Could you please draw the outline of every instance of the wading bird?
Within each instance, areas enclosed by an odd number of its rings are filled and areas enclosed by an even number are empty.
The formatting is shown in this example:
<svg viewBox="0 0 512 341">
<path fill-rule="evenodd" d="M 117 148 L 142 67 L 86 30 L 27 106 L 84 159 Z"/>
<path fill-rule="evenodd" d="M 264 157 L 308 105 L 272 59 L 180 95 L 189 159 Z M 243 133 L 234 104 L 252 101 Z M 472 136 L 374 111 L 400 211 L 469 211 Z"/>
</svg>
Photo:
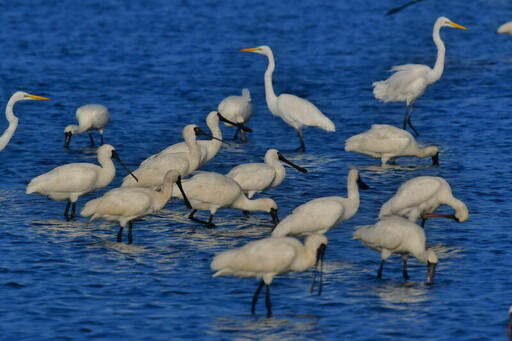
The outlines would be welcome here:
<svg viewBox="0 0 512 341">
<path fill-rule="evenodd" d="M 107 186 L 113 179 L 116 172 L 114 164 L 110 158 L 115 158 L 130 174 L 136 180 L 136 178 L 120 159 L 114 147 L 108 144 L 105 144 L 97 149 L 99 166 L 91 163 L 73 163 L 60 166 L 31 180 L 26 190 L 26 194 L 37 193 L 46 196 L 53 200 L 58 201 L 67 200 L 64 216 L 73 219 L 75 215 L 76 202 L 78 198 L 97 189 Z M 72 206 L 71 216 L 68 216 L 70 206 Z"/>
<path fill-rule="evenodd" d="M 11 139 L 17 127 L 18 123 L 18 118 L 14 114 L 13 110 L 14 104 L 20 101 L 27 100 L 49 100 L 49 98 L 38 96 L 32 95 L 22 91 L 18 91 L 13 94 L 10 98 L 6 106 L 5 114 L 6 118 L 9 123 L 8 127 L 0 137 L 0 151 L 2 151 L 7 145 Z"/>
<path fill-rule="evenodd" d="M 302 272 L 310 268 L 315 264 L 315 271 L 319 262 L 321 262 L 319 293 L 321 293 L 322 283 L 322 270 L 323 258 L 327 245 L 327 239 L 324 235 L 318 234 L 312 234 L 305 239 L 304 245 L 295 238 L 287 237 L 276 238 L 272 237 L 250 242 L 244 246 L 223 252 L 217 255 L 213 260 L 211 264 L 211 269 L 217 271 L 212 277 L 224 276 L 251 277 L 262 280 L 253 296 L 251 308 L 252 315 L 255 313 L 255 308 L 259 295 L 264 286 L 266 286 L 266 298 L 267 316 L 271 318 L 272 314 L 270 295 L 270 286 L 273 280 L 274 276 L 285 274 L 289 272 Z M 314 291 L 314 280 L 310 291 Z"/>
<path fill-rule="evenodd" d="M 143 217 L 161 210 L 168 202 L 172 196 L 174 182 L 182 192 L 181 182 L 181 177 L 177 171 L 171 170 L 166 174 L 162 188 L 157 191 L 148 188 L 138 187 L 123 187 L 110 190 L 101 197 L 87 202 L 81 212 L 81 216 L 90 217 L 90 222 L 99 218 L 104 219 L 108 221 L 119 222 L 120 226 L 117 236 L 117 242 L 121 243 L 123 230 L 128 224 L 128 245 L 133 242 L 132 232 L 133 222 Z M 186 199 L 186 194 L 182 193 L 188 206 L 191 206 Z"/>
<path fill-rule="evenodd" d="M 498 29 L 497 32 L 501 34 L 508 34 L 512 35 L 512 21 L 501 25 Z"/>
<path fill-rule="evenodd" d="M 238 124 L 237 129 L 233 138 L 233 139 L 237 139 L 239 132 L 241 135 L 241 141 L 246 143 L 247 139 L 246 135 L 242 127 L 249 121 L 253 114 L 252 107 L 250 103 L 251 99 L 249 90 L 245 88 L 242 91 L 242 96 L 230 96 L 223 99 L 218 106 L 218 112 L 223 115 L 226 119 Z M 225 125 L 229 127 L 233 126 L 233 123 L 224 122 Z"/>
<path fill-rule="evenodd" d="M 406 102 L 406 108 L 405 117 L 403 123 L 403 129 L 405 130 L 407 125 L 409 125 L 417 137 L 419 134 L 411 122 L 412 113 L 414 105 L 417 99 L 422 96 L 428 86 L 439 80 L 444 71 L 445 51 L 445 47 L 444 43 L 440 37 L 440 29 L 443 27 L 452 27 L 466 30 L 467 28 L 452 22 L 451 20 L 445 17 L 439 17 L 434 24 L 433 33 L 433 39 L 438 51 L 436 61 L 433 69 L 426 65 L 416 64 L 408 64 L 392 67 L 391 71 L 394 71 L 393 75 L 386 80 L 373 83 L 374 88 L 373 92 L 376 98 L 384 102 L 397 101 Z"/>
<path fill-rule="evenodd" d="M 286 173 L 285 169 L 280 161 L 288 164 L 302 173 L 307 173 L 307 170 L 289 161 L 276 149 L 269 149 L 264 156 L 265 163 L 252 163 L 242 164 L 235 167 L 226 174 L 226 176 L 231 178 L 238 182 L 246 196 L 250 199 L 257 193 L 279 186 L 284 180 Z"/>
<path fill-rule="evenodd" d="M 427 176 L 421 176 L 409 180 L 400 186 L 396 194 L 383 205 L 379 214 L 379 218 L 391 215 L 396 215 L 408 218 L 412 222 L 416 222 L 420 217 L 422 220 L 421 226 L 424 227 L 426 219 L 433 217 L 441 217 L 453 219 L 459 222 L 465 222 L 469 217 L 468 207 L 461 201 L 453 197 L 451 188 L 447 181 L 441 177 Z M 441 205 L 447 205 L 453 208 L 456 212 L 451 215 L 438 214 L 434 213 Z"/>
<path fill-rule="evenodd" d="M 310 126 L 319 128 L 331 132 L 335 132 L 335 126 L 332 121 L 328 118 L 313 104 L 306 100 L 291 94 L 282 94 L 277 97 L 273 89 L 272 78 L 272 74 L 275 68 L 275 64 L 272 49 L 268 46 L 264 45 L 259 47 L 242 49 L 239 51 L 246 52 L 252 52 L 262 54 L 268 56 L 268 66 L 264 76 L 265 86 L 265 90 L 267 105 L 270 111 L 273 115 L 281 117 L 286 123 L 296 129 L 300 140 L 300 146 L 297 150 L 306 150 L 302 132 L 304 126 Z"/>
<path fill-rule="evenodd" d="M 351 169 L 347 178 L 347 198 L 336 196 L 317 198 L 307 202 L 294 209 L 291 215 L 288 216 L 279 223 L 272 232 L 272 237 L 280 237 L 288 235 L 301 236 L 309 235 L 313 233 L 325 233 L 342 222 L 346 221 L 356 214 L 360 203 L 359 188 L 365 190 L 369 188 L 360 178 L 357 170 Z"/>
<path fill-rule="evenodd" d="M 373 250 L 380 252 L 382 260 L 378 272 L 378 278 L 382 278 L 382 273 L 384 262 L 393 254 L 397 254 L 401 256 L 403 261 L 403 276 L 407 281 L 409 277 L 407 270 L 407 261 L 410 254 L 420 261 L 428 266 L 427 275 L 427 283 L 433 283 L 435 271 L 438 259 L 435 253 L 430 249 L 425 249 L 426 241 L 426 237 L 423 228 L 399 216 L 386 217 L 379 221 L 374 225 L 364 226 L 356 230 L 353 235 L 353 239 L 359 240 L 367 247 Z"/>
<path fill-rule="evenodd" d="M 80 125 L 69 125 L 64 129 L 65 137 L 65 148 L 69 148 L 70 141 L 72 136 L 87 131 L 92 146 L 96 146 L 94 141 L 91 130 L 99 130 L 102 145 L 104 143 L 103 136 L 104 129 L 110 120 L 109 111 L 105 106 L 97 104 L 87 104 L 89 105 L 84 105 L 78 108 L 76 112 L 76 118 L 79 124 Z"/>
<path fill-rule="evenodd" d="M 387 125 L 373 124 L 370 130 L 353 136 L 345 141 L 345 151 L 363 154 L 375 158 L 380 158 L 382 165 L 386 164 L 390 159 L 393 163 L 398 157 L 405 156 L 413 156 L 422 158 L 431 157 L 433 165 L 439 165 L 439 149 L 435 146 L 430 146 L 423 148 L 419 147 L 414 137 L 407 131 L 393 126 Z"/>
</svg>

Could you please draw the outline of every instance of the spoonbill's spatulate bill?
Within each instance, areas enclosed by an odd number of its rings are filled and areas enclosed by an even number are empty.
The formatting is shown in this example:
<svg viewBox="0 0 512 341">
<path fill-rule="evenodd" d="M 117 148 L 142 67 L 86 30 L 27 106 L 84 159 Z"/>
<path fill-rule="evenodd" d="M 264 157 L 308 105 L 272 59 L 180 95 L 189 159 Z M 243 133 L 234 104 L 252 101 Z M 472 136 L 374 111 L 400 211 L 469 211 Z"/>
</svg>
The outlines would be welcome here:
<svg viewBox="0 0 512 341">
<path fill-rule="evenodd" d="M 286 171 L 281 162 L 283 162 L 293 167 L 302 173 L 307 173 L 306 169 L 299 166 L 285 158 L 277 149 L 269 149 L 264 156 L 265 163 L 253 163 L 243 164 L 235 167 L 229 172 L 226 175 L 239 183 L 242 189 L 250 200 L 255 194 L 278 186 L 283 182 L 286 175 Z"/>
<path fill-rule="evenodd" d="M 400 186 L 396 194 L 383 205 L 379 214 L 380 218 L 391 215 L 397 215 L 405 217 L 414 222 L 421 218 L 422 222 L 421 226 L 423 227 L 427 218 L 438 217 L 450 218 L 460 222 L 466 221 L 469 217 L 469 212 L 467 206 L 461 201 L 453 196 L 451 188 L 447 181 L 441 177 L 425 176 L 421 176 L 409 180 Z M 450 215 L 436 214 L 435 212 L 441 205 L 447 205 L 456 210 L 455 214 Z"/>
<path fill-rule="evenodd" d="M 326 236 L 319 234 L 312 234 L 306 238 L 304 244 L 295 238 L 287 237 L 272 237 L 250 242 L 244 246 L 223 252 L 217 255 L 213 260 L 211 264 L 211 269 L 217 271 L 212 277 L 224 276 L 251 277 L 262 280 L 261 281 L 252 299 L 251 311 L 254 315 L 257 301 L 260 293 L 264 286 L 266 286 L 266 298 L 267 316 L 272 317 L 272 310 L 270 296 L 270 286 L 275 276 L 285 274 L 289 272 L 303 272 L 317 264 L 322 260 L 328 242 Z M 320 274 L 319 294 L 321 293 L 322 277 Z"/>
<path fill-rule="evenodd" d="M 25 92 L 19 91 L 11 96 L 6 106 L 5 115 L 7 120 L 9 124 L 8 127 L 0 137 L 0 151 L 2 151 L 7 145 L 11 139 L 17 127 L 18 123 L 18 118 L 14 114 L 13 110 L 14 104 L 20 101 L 27 100 L 49 100 L 49 98 L 29 94 Z"/>
<path fill-rule="evenodd" d="M 99 131 L 102 145 L 104 142 L 103 135 L 105 126 L 109 123 L 110 117 L 108 109 L 104 105 L 96 104 L 87 104 L 89 105 L 84 105 L 78 108 L 76 112 L 76 118 L 79 124 L 77 125 L 69 125 L 64 129 L 65 137 L 65 148 L 69 148 L 71 137 L 74 135 L 80 134 L 87 131 L 92 146 L 96 146 L 92 134 L 92 130 L 96 130 Z"/>
<path fill-rule="evenodd" d="M 439 165 L 439 149 L 435 146 L 430 146 L 423 148 L 419 147 L 414 137 L 407 131 L 393 126 L 387 125 L 373 124 L 370 130 L 353 136 L 345 141 L 345 151 L 354 152 L 370 156 L 374 158 L 380 158 L 383 166 L 390 160 L 394 162 L 397 158 L 402 156 L 431 157 L 433 165 Z"/>
<path fill-rule="evenodd" d="M 306 151 L 305 143 L 303 139 L 302 128 L 310 126 L 319 128 L 331 132 L 335 132 L 335 126 L 332 121 L 328 118 L 313 104 L 306 100 L 291 94 L 282 94 L 277 97 L 273 89 L 272 78 L 272 74 L 275 68 L 275 64 L 272 49 L 268 46 L 264 45 L 259 47 L 242 49 L 239 51 L 246 52 L 252 52 L 262 54 L 268 56 L 268 66 L 265 75 L 265 90 L 267 105 L 270 111 L 273 115 L 281 117 L 287 124 L 291 126 L 297 131 L 300 141 L 300 146 L 298 150 Z"/>
<path fill-rule="evenodd" d="M 107 186 L 113 179 L 116 172 L 115 167 L 111 159 L 114 158 L 137 180 L 136 178 L 120 159 L 114 147 L 108 144 L 105 144 L 97 149 L 99 166 L 91 163 L 74 163 L 60 166 L 31 180 L 26 190 L 26 194 L 36 193 L 47 196 L 53 200 L 60 201 L 66 200 L 67 204 L 64 213 L 64 217 L 73 219 L 75 215 L 76 202 L 78 198 L 97 189 Z M 72 206 L 71 216 L 68 215 L 70 206 Z"/>
<path fill-rule="evenodd" d="M 435 271 L 438 259 L 433 250 L 425 248 L 426 242 L 426 237 L 423 228 L 408 220 L 398 216 L 390 216 L 384 218 L 373 225 L 364 226 L 355 231 L 352 239 L 359 240 L 367 247 L 373 250 L 380 252 L 382 260 L 378 272 L 378 278 L 382 278 L 382 273 L 384 262 L 393 254 L 401 255 L 403 262 L 403 275 L 404 279 L 408 280 L 407 264 L 408 256 L 411 255 L 428 266 L 427 273 L 427 283 L 433 283 Z"/>
<path fill-rule="evenodd" d="M 251 118 L 253 113 L 252 109 L 250 93 L 248 89 L 244 88 L 242 91 L 242 96 L 229 96 L 223 99 L 218 106 L 218 112 L 223 115 L 226 119 L 238 124 L 234 139 L 237 139 L 239 132 L 241 135 L 241 141 L 246 143 L 247 139 L 245 132 L 242 128 Z M 233 124 L 228 122 L 223 122 L 227 126 L 233 126 Z"/>
<path fill-rule="evenodd" d="M 292 214 L 283 219 L 275 228 L 272 233 L 272 237 L 280 237 L 288 235 L 301 236 L 306 236 L 315 233 L 325 233 L 340 223 L 349 219 L 356 214 L 359 208 L 360 200 L 358 188 L 365 190 L 369 188 L 361 179 L 357 170 L 351 169 L 347 178 L 347 198 L 336 196 L 317 198 L 307 202 L 295 208 Z"/>
<path fill-rule="evenodd" d="M 417 99 L 422 96 L 428 86 L 439 80 L 444 71 L 445 51 L 445 46 L 440 37 L 440 29 L 443 27 L 452 27 L 466 30 L 467 28 L 452 22 L 451 20 L 445 17 L 439 17 L 434 24 L 433 33 L 433 40 L 438 50 L 436 62 L 433 69 L 426 65 L 416 64 L 408 64 L 392 67 L 391 71 L 394 71 L 393 75 L 386 80 L 373 83 L 374 88 L 373 92 L 376 98 L 382 101 L 387 102 L 393 101 L 406 102 L 406 111 L 403 123 L 403 129 L 405 130 L 407 125 L 409 125 L 417 137 L 419 134 L 411 122 L 412 113 L 414 105 Z"/>
<path fill-rule="evenodd" d="M 133 222 L 138 219 L 161 210 L 168 202 L 172 196 L 173 184 L 176 183 L 179 189 L 182 191 L 181 181 L 181 177 L 177 171 L 171 170 L 166 174 L 162 188 L 158 191 L 147 188 L 139 187 L 123 187 L 110 190 L 101 197 L 87 202 L 81 212 L 81 216 L 90 217 L 90 221 L 100 218 L 109 221 L 119 222 L 120 228 L 117 237 L 117 242 L 121 242 L 123 230 L 128 225 L 128 245 L 133 242 L 132 232 Z M 185 201 L 190 205 L 186 198 L 186 194 L 182 192 Z"/>
</svg>

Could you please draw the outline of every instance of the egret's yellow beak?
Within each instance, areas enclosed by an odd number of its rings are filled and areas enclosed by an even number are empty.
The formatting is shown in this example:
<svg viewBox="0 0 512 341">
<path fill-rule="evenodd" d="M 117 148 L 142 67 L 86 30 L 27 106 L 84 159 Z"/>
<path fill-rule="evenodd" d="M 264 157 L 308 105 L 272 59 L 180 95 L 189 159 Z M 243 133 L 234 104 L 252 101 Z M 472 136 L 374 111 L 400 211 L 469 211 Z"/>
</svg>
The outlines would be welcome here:
<svg viewBox="0 0 512 341">
<path fill-rule="evenodd" d="M 260 50 L 260 48 L 243 48 L 245 49 L 241 49 L 238 51 L 245 52 L 254 52 Z"/>
<path fill-rule="evenodd" d="M 50 100 L 50 98 L 39 96 L 28 94 L 27 93 L 27 97 L 37 100 Z"/>
<path fill-rule="evenodd" d="M 467 30 L 467 28 L 458 24 L 457 24 L 453 22 L 449 22 L 449 24 L 455 28 L 464 29 L 462 30 Z"/>
</svg>

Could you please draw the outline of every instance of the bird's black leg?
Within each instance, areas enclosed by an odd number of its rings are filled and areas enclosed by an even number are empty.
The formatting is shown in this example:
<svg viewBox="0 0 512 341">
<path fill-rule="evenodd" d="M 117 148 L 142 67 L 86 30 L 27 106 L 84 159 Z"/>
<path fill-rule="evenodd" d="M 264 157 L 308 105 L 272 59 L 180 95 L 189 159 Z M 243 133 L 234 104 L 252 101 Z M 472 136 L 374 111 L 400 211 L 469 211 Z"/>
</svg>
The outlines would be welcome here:
<svg viewBox="0 0 512 341">
<path fill-rule="evenodd" d="M 296 151 L 300 151 L 305 152 L 306 150 L 305 144 L 303 139 L 303 135 L 301 129 L 298 129 L 297 131 L 299 139 L 300 139 L 300 143 L 301 143 L 300 147 L 297 148 Z"/>
<path fill-rule="evenodd" d="M 246 210 L 243 210 L 242 212 L 244 216 L 248 218 L 249 216 L 250 218 L 250 211 Z"/>
<path fill-rule="evenodd" d="M 267 317 L 272 317 L 272 310 L 270 296 L 270 285 L 266 285 L 266 301 L 267 313 Z"/>
<path fill-rule="evenodd" d="M 101 144 L 102 146 L 104 143 L 103 134 L 100 134 Z"/>
<path fill-rule="evenodd" d="M 405 280 L 409 280 L 410 277 L 409 277 L 407 269 L 407 257 L 404 257 L 403 260 L 403 276 Z"/>
<path fill-rule="evenodd" d="M 119 243 L 123 242 L 122 241 L 122 235 L 124 228 L 123 226 L 120 226 L 117 236 L 117 240 L 115 240 Z"/>
<path fill-rule="evenodd" d="M 209 219 L 206 226 L 208 227 L 206 228 L 211 228 L 215 227 L 215 224 L 212 223 L 213 217 L 215 215 L 211 214 L 210 213 Z"/>
<path fill-rule="evenodd" d="M 130 221 L 128 224 L 129 229 L 128 232 L 128 244 L 132 244 L 133 242 L 133 237 L 132 233 L 133 221 Z"/>
<path fill-rule="evenodd" d="M 95 143 L 91 132 L 89 130 L 88 133 L 91 143 L 91 146 L 95 146 Z"/>
<path fill-rule="evenodd" d="M 377 277 L 380 279 L 382 278 L 382 274 L 383 266 L 385 261 L 383 260 L 382 260 L 379 268 Z"/>
<path fill-rule="evenodd" d="M 236 131 L 233 137 L 233 140 L 237 140 L 238 138 L 238 134 L 240 130 L 241 129 L 237 127 Z"/>
<path fill-rule="evenodd" d="M 255 314 L 255 307 L 260 293 L 262 289 L 265 284 L 263 280 L 262 279 L 256 291 L 253 296 L 251 309 L 251 313 L 254 314 Z"/>
<path fill-rule="evenodd" d="M 68 200 L 66 206 L 64 213 L 65 218 L 67 219 L 69 218 L 68 211 L 69 213 L 69 209 L 71 205 L 71 201 Z"/>
<path fill-rule="evenodd" d="M 421 227 L 424 228 L 425 226 L 425 225 L 427 218 L 421 217 L 422 218 Z"/>
<path fill-rule="evenodd" d="M 73 219 L 76 217 L 76 202 L 73 202 L 71 205 L 71 214 L 70 218 Z"/>
<path fill-rule="evenodd" d="M 246 141 L 247 143 L 247 137 L 244 130 L 240 129 L 238 130 L 240 130 L 241 138 L 241 142 L 245 143 Z"/>
<path fill-rule="evenodd" d="M 213 215 L 210 215 L 209 221 L 208 222 L 203 220 L 197 219 L 199 218 L 194 217 L 194 215 L 197 211 L 197 209 L 195 209 L 189 214 L 188 218 L 196 222 L 198 222 L 204 225 L 209 228 L 215 227 L 215 224 L 212 223 Z"/>
<path fill-rule="evenodd" d="M 418 132 L 412 124 L 411 120 L 412 116 L 413 109 L 414 107 L 414 102 L 406 107 L 406 115 L 404 121 L 404 127 L 403 129 L 405 130 L 407 125 L 409 125 L 413 131 L 415 135 L 415 136 L 419 136 L 419 134 Z"/>
</svg>

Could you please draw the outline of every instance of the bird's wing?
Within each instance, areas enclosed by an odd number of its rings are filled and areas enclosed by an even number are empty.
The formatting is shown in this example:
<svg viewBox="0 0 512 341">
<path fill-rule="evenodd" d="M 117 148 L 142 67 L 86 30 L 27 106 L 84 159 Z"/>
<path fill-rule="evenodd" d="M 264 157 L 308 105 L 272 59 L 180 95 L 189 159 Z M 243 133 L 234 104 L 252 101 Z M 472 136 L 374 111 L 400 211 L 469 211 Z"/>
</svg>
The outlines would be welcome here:
<svg viewBox="0 0 512 341">
<path fill-rule="evenodd" d="M 89 163 L 75 163 L 57 167 L 49 172 L 41 175 L 33 179 L 27 189 L 39 192 L 81 192 L 96 189 L 90 185 L 95 183 L 101 170 L 99 166 Z"/>
<path fill-rule="evenodd" d="M 288 122 L 297 129 L 303 125 L 317 127 L 329 131 L 335 131 L 335 127 L 331 120 L 326 117 L 315 105 L 307 100 L 301 98 L 294 95 L 286 94 L 281 94 L 278 98 L 277 104 L 278 110 L 281 114 L 283 119 Z"/>
<path fill-rule="evenodd" d="M 378 221 L 376 225 L 370 226 L 364 226 L 358 229 L 354 234 L 354 238 L 360 240 L 368 247 L 379 251 L 383 249 L 393 250 L 399 247 L 401 243 L 402 239 L 401 229 L 397 229 L 391 224 L 382 224 L 381 225 L 382 221 Z"/>
<path fill-rule="evenodd" d="M 275 170 L 271 167 L 263 163 L 251 163 L 247 164 L 244 164 L 237 166 L 230 171 L 226 176 L 230 177 L 239 183 L 243 190 L 263 190 L 270 186 L 275 176 Z"/>
<path fill-rule="evenodd" d="M 183 181 L 182 183 L 184 191 L 191 202 L 196 201 L 208 204 L 218 205 L 219 207 L 223 207 L 222 204 L 231 204 L 240 194 L 240 186 L 232 179 L 220 174 L 212 172 L 199 172 L 191 178 Z M 176 197 L 181 198 L 181 191 L 173 191 L 173 195 Z"/>
<path fill-rule="evenodd" d="M 153 212 L 153 201 L 150 193 L 150 189 L 138 187 L 124 187 L 111 190 L 103 195 L 102 197 L 87 202 L 80 214 L 85 217 L 95 215 L 99 216 L 103 215 L 120 216 L 129 216 L 138 215 L 142 213 L 148 214 Z"/>
<path fill-rule="evenodd" d="M 401 129 L 387 125 L 378 125 L 372 125 L 372 129 L 366 132 L 354 136 L 346 140 L 345 147 L 346 151 L 357 151 L 369 153 L 388 154 L 398 154 L 410 144 L 412 136 L 407 132 Z"/>
</svg>

